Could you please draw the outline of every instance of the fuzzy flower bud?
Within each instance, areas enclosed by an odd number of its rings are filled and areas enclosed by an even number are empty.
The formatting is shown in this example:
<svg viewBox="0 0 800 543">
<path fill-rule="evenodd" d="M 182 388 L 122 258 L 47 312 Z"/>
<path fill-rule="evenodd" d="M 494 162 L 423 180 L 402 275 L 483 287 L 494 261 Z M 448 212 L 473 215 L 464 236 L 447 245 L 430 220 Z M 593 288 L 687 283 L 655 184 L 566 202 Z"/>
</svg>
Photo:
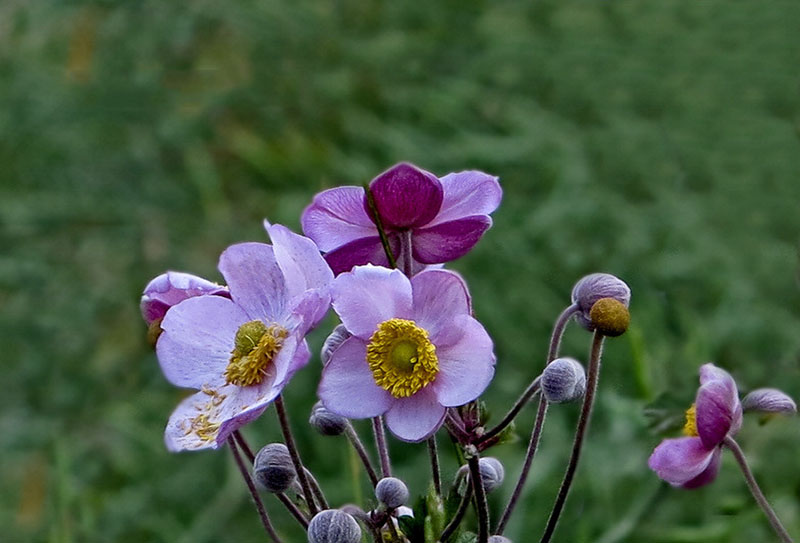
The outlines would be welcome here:
<svg viewBox="0 0 800 543">
<path fill-rule="evenodd" d="M 584 368 L 577 360 L 567 357 L 552 360 L 545 368 L 541 377 L 541 391 L 549 403 L 561 403 L 573 401 L 583 396 L 586 388 L 586 378 Z"/>
<path fill-rule="evenodd" d="M 751 391 L 742 401 L 742 407 L 745 412 L 754 411 L 768 413 L 794 414 L 797 410 L 795 402 L 786 394 L 778 389 L 768 388 L 762 388 Z"/>
<path fill-rule="evenodd" d="M 274 443 L 264 446 L 258 453 L 254 461 L 254 478 L 261 487 L 272 493 L 283 493 L 291 487 L 296 477 L 296 472 L 289 452 L 286 446 L 280 443 Z"/>
<path fill-rule="evenodd" d="M 504 468 L 500 461 L 493 457 L 484 457 L 479 460 L 479 468 L 484 488 L 487 493 L 491 492 L 501 486 L 503 482 L 505 473 Z"/>
<path fill-rule="evenodd" d="M 322 511 L 313 517 L 310 522 L 308 528 L 308 543 L 359 543 L 361 540 L 361 530 L 355 519 L 350 515 L 342 511 L 329 509 Z"/>
<path fill-rule="evenodd" d="M 311 413 L 309 420 L 309 424 L 317 430 L 320 434 L 328 436 L 335 436 L 343 433 L 347 425 L 347 419 L 326 409 L 322 403 L 318 401 L 313 407 Z"/>
<path fill-rule="evenodd" d="M 327 365 L 335 350 L 347 339 L 352 336 L 346 329 L 343 324 L 338 324 L 324 342 L 320 355 L 323 366 Z"/>
<path fill-rule="evenodd" d="M 511 543 L 513 542 L 509 539 L 503 536 L 497 535 L 493 535 L 488 538 L 488 543 Z"/>
<path fill-rule="evenodd" d="M 378 482 L 375 488 L 375 495 L 378 500 L 392 510 L 403 505 L 409 500 L 409 491 L 406 485 L 402 480 L 392 477 L 385 477 Z"/>
<path fill-rule="evenodd" d="M 595 328 L 590 316 L 591 309 L 597 301 L 603 298 L 612 298 L 618 301 L 627 308 L 630 302 L 630 289 L 626 283 L 611 274 L 601 273 L 594 273 L 584 277 L 577 282 L 573 288 L 571 297 L 572 303 L 577 305 L 579 311 L 576 316 L 576 320 L 585 328 L 593 332 Z"/>
<path fill-rule="evenodd" d="M 623 334 L 627 329 L 630 323 L 630 314 L 626 306 L 614 298 L 601 298 L 592 307 L 590 314 L 591 323 L 596 331 L 608 337 L 616 337 Z"/>
</svg>

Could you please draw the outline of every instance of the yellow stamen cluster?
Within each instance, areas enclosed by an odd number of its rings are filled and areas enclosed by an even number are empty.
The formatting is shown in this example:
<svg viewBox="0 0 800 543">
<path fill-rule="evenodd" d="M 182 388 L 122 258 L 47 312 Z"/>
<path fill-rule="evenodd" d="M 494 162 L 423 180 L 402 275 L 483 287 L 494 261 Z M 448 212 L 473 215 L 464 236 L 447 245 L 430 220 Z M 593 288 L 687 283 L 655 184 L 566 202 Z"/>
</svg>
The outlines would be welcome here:
<svg viewBox="0 0 800 543">
<path fill-rule="evenodd" d="M 700 434 L 698 434 L 696 418 L 696 407 L 693 403 L 690 408 L 686 412 L 686 422 L 683 429 L 683 433 L 687 436 L 696 437 Z"/>
<path fill-rule="evenodd" d="M 376 384 L 389 392 L 396 398 L 401 398 L 411 396 L 432 382 L 439 371 L 435 347 L 428 338 L 427 331 L 417 326 L 414 321 L 394 318 L 380 323 L 377 330 L 373 333 L 367 346 L 366 358 Z"/>
<path fill-rule="evenodd" d="M 220 427 L 220 423 L 212 422 L 209 419 L 209 415 L 203 412 L 190 420 L 190 427 L 186 434 L 193 433 L 198 436 L 199 439 L 205 442 L 210 442 L 215 440 Z"/>
<path fill-rule="evenodd" d="M 242 324 L 236 334 L 234 350 L 224 375 L 227 383 L 239 386 L 248 386 L 261 383 L 269 374 L 272 367 L 271 363 L 281 348 L 284 340 L 288 335 L 288 330 L 276 324 L 268 326 L 261 321 L 255 320 Z"/>
</svg>

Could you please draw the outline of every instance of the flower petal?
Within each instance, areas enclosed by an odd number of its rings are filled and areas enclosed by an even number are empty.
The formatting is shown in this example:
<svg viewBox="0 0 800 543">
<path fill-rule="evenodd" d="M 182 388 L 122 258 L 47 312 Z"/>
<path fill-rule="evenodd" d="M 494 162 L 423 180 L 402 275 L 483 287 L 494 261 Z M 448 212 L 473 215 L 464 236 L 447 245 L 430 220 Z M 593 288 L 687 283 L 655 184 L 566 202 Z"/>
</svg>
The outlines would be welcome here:
<svg viewBox="0 0 800 543">
<path fill-rule="evenodd" d="M 428 331 L 430 339 L 436 344 L 440 331 L 452 328 L 453 318 L 460 315 L 471 315 L 471 299 L 465 282 L 456 272 L 440 269 L 433 269 L 420 272 L 411 279 L 413 295 L 413 320 L 421 327 Z"/>
<path fill-rule="evenodd" d="M 412 290 L 410 282 L 399 270 L 390 270 L 385 268 L 368 265 L 355 267 L 352 272 L 344 273 L 338 276 L 333 283 L 332 292 L 333 306 L 348 331 L 355 336 L 368 340 L 381 322 L 394 318 L 410 319 L 412 315 Z"/>
<path fill-rule="evenodd" d="M 735 382 L 730 374 L 725 370 L 716 366 L 712 363 L 707 363 L 702 365 L 699 371 L 700 379 L 700 384 L 703 385 L 710 381 L 716 380 L 720 380 L 732 383 L 735 388 Z"/>
<path fill-rule="evenodd" d="M 158 319 L 163 318 L 169 308 L 188 298 L 203 295 L 218 295 L 229 298 L 230 295 L 227 288 L 197 276 L 181 272 L 169 271 L 151 280 L 145 288 L 141 300 L 140 306 L 143 318 L 148 325 Z"/>
<path fill-rule="evenodd" d="M 443 189 L 443 199 L 440 211 L 430 225 L 434 225 L 476 215 L 487 215 L 496 210 L 500 203 L 502 196 L 502 190 L 498 182 L 498 178 L 479 171 L 464 171 L 445 175 L 440 179 Z"/>
<path fill-rule="evenodd" d="M 426 387 L 415 394 L 405 398 L 396 398 L 390 409 L 386 412 L 385 419 L 388 428 L 395 436 L 404 441 L 411 442 L 419 442 L 429 437 L 440 427 L 444 420 L 446 408 L 439 403 L 434 392 L 431 387 Z"/>
<path fill-rule="evenodd" d="M 762 388 L 750 391 L 741 402 L 745 411 L 754 411 L 766 413 L 774 413 L 793 414 L 797 412 L 797 406 L 793 399 L 780 390 L 772 388 Z"/>
<path fill-rule="evenodd" d="M 318 396 L 328 410 L 347 418 L 366 418 L 381 415 L 391 407 L 394 398 L 388 392 L 376 384 L 366 361 L 366 342 L 352 336 L 344 342 L 334 351 L 328 364 L 324 367 L 318 390 Z"/>
<path fill-rule="evenodd" d="M 461 333 L 457 341 L 445 347 L 437 346 L 437 355 L 439 363 L 439 372 L 431 387 L 435 392 L 439 403 L 447 407 L 459 406 L 473 400 L 481 395 L 493 378 L 496 359 L 493 352 L 493 342 L 481 324 L 469 315 L 463 315 L 451 320 L 451 327 Z"/>
<path fill-rule="evenodd" d="M 649 467 L 655 471 L 660 478 L 674 485 L 681 485 L 693 479 L 702 473 L 709 465 L 713 457 L 715 448 L 708 449 L 703 445 L 702 440 L 696 437 L 685 437 L 674 439 L 667 439 L 657 446 L 648 461 Z"/>
<path fill-rule="evenodd" d="M 719 470 L 721 458 L 721 447 L 716 447 L 713 452 L 711 459 L 707 467 L 698 475 L 692 479 L 681 485 L 683 488 L 692 489 L 701 487 L 712 482 L 716 477 Z"/>
<path fill-rule="evenodd" d="M 157 344 L 156 351 L 164 376 L 174 385 L 183 387 L 200 388 L 204 386 L 218 386 L 224 383 L 224 371 L 229 362 L 234 345 L 236 332 L 241 324 L 247 321 L 247 317 L 241 309 L 229 299 L 217 296 L 201 296 L 188 299 L 170 309 L 160 325 L 164 331 Z"/>
<path fill-rule="evenodd" d="M 414 230 L 412 241 L 413 257 L 420 262 L 430 264 L 452 261 L 463 256 L 471 250 L 492 223 L 491 217 L 484 215 L 478 215 L 453 221 L 441 223 L 434 226 Z"/>
<path fill-rule="evenodd" d="M 273 247 L 263 243 L 250 242 L 236 244 L 229 247 L 221 254 L 218 266 L 228 285 L 233 299 L 247 314 L 249 318 L 270 321 L 277 321 L 285 314 L 287 303 L 287 287 L 275 256 Z"/>
<path fill-rule="evenodd" d="M 380 237 L 376 236 L 357 239 L 325 254 L 324 258 L 335 275 L 350 271 L 355 266 L 371 264 L 382 266 L 388 266 L 389 262 L 382 244 Z M 400 242 L 398 236 L 390 233 L 388 240 L 393 255 L 399 255 L 400 249 Z"/>
<path fill-rule="evenodd" d="M 311 204 L 302 212 L 301 221 L 303 232 L 317 244 L 321 250 L 327 252 L 358 239 L 377 235 L 377 229 L 364 207 L 364 200 L 365 192 L 363 188 L 354 186 L 345 186 L 326 190 L 316 195 Z"/>
<path fill-rule="evenodd" d="M 178 452 L 187 450 L 218 449 L 216 437 L 218 431 L 217 427 L 203 425 L 203 421 L 197 417 L 204 415 L 206 406 L 210 398 L 205 392 L 198 392 L 183 400 L 173 412 L 170 417 L 165 430 L 164 439 L 167 449 L 172 452 Z M 214 421 L 207 421 L 211 424 L 215 425 L 220 423 Z"/>
<path fill-rule="evenodd" d="M 279 224 L 271 225 L 265 220 L 265 227 L 272 241 L 275 259 L 283 275 L 290 299 L 298 296 L 313 288 L 326 292 L 333 279 L 333 274 L 330 268 L 323 258 L 317 245 L 309 238 L 296 234 L 284 226 Z"/>
<path fill-rule="evenodd" d="M 370 190 L 373 196 L 375 205 L 384 227 L 391 229 L 405 229 L 423 226 L 433 220 L 440 209 L 443 197 L 443 190 L 440 181 L 432 174 L 408 163 L 400 163 L 381 174 L 370 183 Z M 365 210 L 367 203 L 365 198 Z"/>
<path fill-rule="evenodd" d="M 696 407 L 696 415 L 697 431 L 705 447 L 710 449 L 720 444 L 731 429 L 737 408 L 741 411 L 735 385 L 731 386 L 732 380 L 728 382 L 721 380 L 712 380 L 701 386 L 697 394 L 695 403 Z"/>
</svg>

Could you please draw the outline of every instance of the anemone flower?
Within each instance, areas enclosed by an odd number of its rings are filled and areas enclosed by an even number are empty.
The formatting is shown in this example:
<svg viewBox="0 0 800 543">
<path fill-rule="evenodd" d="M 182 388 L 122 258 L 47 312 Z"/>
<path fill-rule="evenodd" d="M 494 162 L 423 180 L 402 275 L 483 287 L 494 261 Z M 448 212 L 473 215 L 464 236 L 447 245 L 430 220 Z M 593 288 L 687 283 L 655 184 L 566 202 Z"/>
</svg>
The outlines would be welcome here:
<svg viewBox="0 0 800 543">
<path fill-rule="evenodd" d="M 489 215 L 499 206 L 502 192 L 496 177 L 477 171 L 452 173 L 440 178 L 409 163 L 399 163 L 373 179 L 369 187 L 379 219 L 387 236 L 387 241 L 395 259 L 403 268 L 417 272 L 426 265 L 448 262 L 461 257 L 471 250 L 492 223 Z M 318 193 L 302 215 L 301 221 L 304 233 L 317 243 L 334 272 L 338 274 L 349 270 L 354 266 L 369 263 L 384 266 L 389 265 L 365 190 L 361 187 L 343 186 Z"/>
<path fill-rule="evenodd" d="M 649 465 L 659 477 L 673 485 L 688 488 L 695 488 L 708 484 L 714 480 L 718 472 L 723 442 L 727 436 L 734 436 L 742 425 L 742 406 L 739 399 L 736 383 L 728 372 L 708 362 L 700 368 L 700 383 L 695 402 L 687 412 L 687 420 L 684 430 L 686 437 L 664 440 L 654 451 L 649 460 Z"/>
<path fill-rule="evenodd" d="M 331 291 L 333 306 L 351 336 L 341 343 L 323 369 L 318 395 L 328 410 L 349 418 L 364 418 L 384 415 L 389 430 L 401 440 L 420 441 L 432 435 L 442 424 L 447 407 L 459 406 L 476 399 L 485 389 L 493 377 L 495 361 L 492 341 L 481 324 L 471 316 L 471 303 L 465 282 L 455 273 L 440 269 L 424 270 L 410 279 L 399 271 L 369 265 L 357 267 L 335 278 Z"/>
<path fill-rule="evenodd" d="M 157 344 L 156 351 L 164 375 L 174 385 L 200 390 L 181 402 L 170 418 L 165 433 L 165 443 L 170 451 L 218 448 L 232 432 L 258 417 L 280 393 L 294 373 L 308 362 L 310 354 L 304 335 L 325 315 L 330 303 L 329 285 L 334 276 L 311 240 L 293 233 L 281 225 L 266 224 L 273 245 L 261 243 L 240 243 L 227 248 L 220 257 L 219 268 L 228 285 L 230 298 L 210 295 L 190 297 L 171 307 L 161 322 L 162 334 Z"/>
</svg>

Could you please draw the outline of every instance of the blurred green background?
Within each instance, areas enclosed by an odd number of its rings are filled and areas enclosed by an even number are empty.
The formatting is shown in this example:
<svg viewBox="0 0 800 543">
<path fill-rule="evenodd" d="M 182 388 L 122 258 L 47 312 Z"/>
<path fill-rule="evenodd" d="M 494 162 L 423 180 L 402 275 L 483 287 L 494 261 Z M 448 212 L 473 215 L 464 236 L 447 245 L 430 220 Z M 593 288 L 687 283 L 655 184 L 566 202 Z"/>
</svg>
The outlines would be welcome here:
<svg viewBox="0 0 800 543">
<path fill-rule="evenodd" d="M 262 217 L 299 229 L 299 214 L 316 191 L 340 184 L 361 184 L 397 161 L 409 160 L 440 175 L 473 167 L 500 176 L 505 195 L 492 228 L 472 253 L 452 266 L 466 275 L 478 315 L 496 341 L 499 374 L 485 397 L 496 414 L 502 412 L 542 367 L 552 322 L 569 300 L 571 285 L 586 272 L 609 271 L 627 280 L 633 291 L 631 331 L 607 345 L 598 403 L 584 458 L 555 540 L 562 542 L 757 542 L 775 540 L 729 455 L 715 484 L 693 492 L 664 488 L 645 464 L 663 429 L 693 401 L 699 364 L 711 360 L 733 372 L 743 390 L 775 385 L 800 398 L 800 296 L 798 285 L 800 174 L 800 5 L 796 2 L 559 2 L 554 0 L 477 2 L 252 1 L 216 2 L 8 1 L 0 4 L 0 342 L 3 370 L 0 421 L 0 520 L 3 541 L 94 542 L 263 542 L 261 527 L 226 451 L 173 455 L 162 447 L 163 425 L 184 393 L 166 384 L 145 338 L 137 301 L 147 280 L 169 268 L 219 280 L 216 257 L 231 242 L 265 239 Z M 739 437 L 755 472 L 790 532 L 800 538 L 800 421 L 748 419 Z M 344 441 L 317 436 L 304 426 L 320 371 L 316 357 L 285 392 L 304 457 L 338 505 L 369 493 L 365 482 L 353 483 L 350 455 Z M 538 540 L 566 461 L 578 406 L 553 407 L 525 499 L 506 534 L 518 543 Z M 394 443 L 395 467 L 416 494 L 424 492 L 428 473 L 425 447 Z M 527 438 L 492 450 L 507 466 L 507 483 L 491 499 L 495 519 L 513 486 Z M 254 445 L 278 438 L 274 413 L 270 410 L 245 432 Z M 287 542 L 305 540 L 272 496 L 265 500 Z M 563 352 L 585 360 L 591 337 L 575 326 L 568 330 Z M 457 466 L 440 434 L 448 480 Z M 528 433 L 534 410 L 528 408 L 519 419 L 519 432 Z M 311 339 L 315 352 L 333 322 L 332 318 Z"/>
</svg>

